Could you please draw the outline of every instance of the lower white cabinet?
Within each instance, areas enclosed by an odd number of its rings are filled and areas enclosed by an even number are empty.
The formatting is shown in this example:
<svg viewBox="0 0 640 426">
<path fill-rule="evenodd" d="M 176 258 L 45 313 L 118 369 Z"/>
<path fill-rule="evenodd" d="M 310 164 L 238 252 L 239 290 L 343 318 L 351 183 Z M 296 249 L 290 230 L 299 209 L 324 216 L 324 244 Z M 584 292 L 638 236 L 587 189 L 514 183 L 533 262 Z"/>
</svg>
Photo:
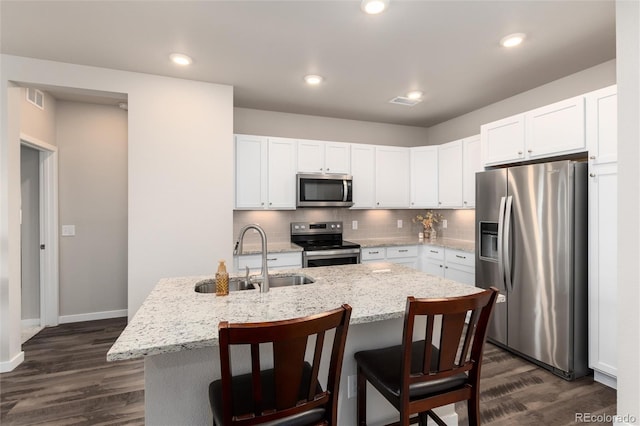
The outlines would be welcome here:
<svg viewBox="0 0 640 426">
<path fill-rule="evenodd" d="M 617 268 L 617 163 L 596 166 L 590 165 L 589 188 L 589 367 L 594 370 L 594 379 L 612 387 L 616 388 L 617 366 L 617 285 L 618 281 Z"/>
<path fill-rule="evenodd" d="M 417 246 L 412 245 L 410 246 L 397 246 L 381 247 L 361 248 L 361 263 L 367 263 L 385 261 L 393 263 L 400 264 L 417 269 L 418 265 L 418 250 Z"/>
<path fill-rule="evenodd" d="M 302 252 L 282 252 L 280 253 L 268 253 L 267 258 L 268 270 L 290 269 L 302 267 Z M 247 266 L 248 266 L 252 274 L 261 272 L 262 256 L 261 254 L 249 254 L 247 255 L 242 255 L 234 256 L 234 261 L 235 271 L 239 273 L 244 273 Z"/>
<path fill-rule="evenodd" d="M 475 257 L 473 253 L 438 246 L 424 245 L 422 248 L 422 253 L 420 257 L 420 268 L 423 272 L 442 277 L 465 284 L 475 286 Z"/>
</svg>

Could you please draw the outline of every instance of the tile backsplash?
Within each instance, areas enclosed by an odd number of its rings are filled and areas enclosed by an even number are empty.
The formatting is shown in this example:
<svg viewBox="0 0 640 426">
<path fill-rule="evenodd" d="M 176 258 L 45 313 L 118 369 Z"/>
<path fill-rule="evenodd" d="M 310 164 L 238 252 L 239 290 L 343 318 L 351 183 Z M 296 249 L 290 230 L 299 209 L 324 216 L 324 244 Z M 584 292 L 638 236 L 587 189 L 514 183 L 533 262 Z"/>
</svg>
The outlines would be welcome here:
<svg viewBox="0 0 640 426">
<path fill-rule="evenodd" d="M 269 240 L 275 242 L 285 242 L 290 240 L 290 222 L 299 222 L 342 221 L 344 225 L 344 239 L 353 239 L 382 238 L 417 236 L 423 227 L 411 220 L 418 214 L 423 214 L 430 209 L 385 210 L 355 210 L 336 208 L 310 209 L 312 208 L 287 211 L 234 211 L 234 227 L 233 234 L 235 239 L 240 229 L 245 225 L 251 223 L 256 223 L 264 228 Z M 453 210 L 442 209 L 433 211 L 442 214 L 448 223 L 447 229 L 442 229 L 442 222 L 436 225 L 438 236 L 449 238 L 465 240 L 474 240 L 475 218 L 475 210 Z M 244 240 L 248 242 L 259 242 L 259 236 L 255 233 L 248 233 Z M 352 227 L 354 221 L 357 221 L 357 230 Z M 402 220 L 402 227 L 398 228 L 398 220 Z"/>
</svg>

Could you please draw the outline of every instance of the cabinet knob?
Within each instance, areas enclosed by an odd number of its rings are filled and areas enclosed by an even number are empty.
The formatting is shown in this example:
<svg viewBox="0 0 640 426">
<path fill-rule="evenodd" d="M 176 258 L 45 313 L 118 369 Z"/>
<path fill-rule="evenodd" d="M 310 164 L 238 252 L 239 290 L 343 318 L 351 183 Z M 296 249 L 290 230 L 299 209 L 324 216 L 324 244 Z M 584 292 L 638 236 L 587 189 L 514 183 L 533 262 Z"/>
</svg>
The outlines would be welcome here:
<svg viewBox="0 0 640 426">
<path fill-rule="evenodd" d="M 444 267 L 442 266 L 444 265 L 439 265 L 440 268 Z"/>
<path fill-rule="evenodd" d="M 330 171 L 330 168 L 327 168 L 326 171 Z"/>
<path fill-rule="evenodd" d="M 448 266 L 445 266 L 445 269 L 448 269 Z"/>
<path fill-rule="evenodd" d="M 443 202 L 438 202 L 439 205 L 443 204 L 441 203 Z"/>
<path fill-rule="evenodd" d="M 530 148 L 528 151 L 528 153 L 532 153 L 533 152 Z"/>
<path fill-rule="evenodd" d="M 323 171 L 323 168 L 318 169 L 321 171 Z"/>
<path fill-rule="evenodd" d="M 261 202 L 261 204 L 263 207 L 265 203 L 263 202 Z"/>
<path fill-rule="evenodd" d="M 467 201 L 463 201 L 463 204 L 467 204 Z"/>
<path fill-rule="evenodd" d="M 271 202 L 269 202 L 270 207 L 273 203 Z"/>
<path fill-rule="evenodd" d="M 518 155 L 522 155 L 524 153 L 522 151 L 518 151 Z"/>
<path fill-rule="evenodd" d="M 378 202 L 375 204 L 379 206 L 381 204 Z"/>
<path fill-rule="evenodd" d="M 411 201 L 411 205 L 414 205 L 416 203 L 412 202 Z"/>
<path fill-rule="evenodd" d="M 596 177 L 596 174 L 594 173 L 590 173 L 590 177 Z"/>
<path fill-rule="evenodd" d="M 595 160 L 596 158 L 596 156 L 590 156 L 591 161 L 592 160 Z"/>
</svg>

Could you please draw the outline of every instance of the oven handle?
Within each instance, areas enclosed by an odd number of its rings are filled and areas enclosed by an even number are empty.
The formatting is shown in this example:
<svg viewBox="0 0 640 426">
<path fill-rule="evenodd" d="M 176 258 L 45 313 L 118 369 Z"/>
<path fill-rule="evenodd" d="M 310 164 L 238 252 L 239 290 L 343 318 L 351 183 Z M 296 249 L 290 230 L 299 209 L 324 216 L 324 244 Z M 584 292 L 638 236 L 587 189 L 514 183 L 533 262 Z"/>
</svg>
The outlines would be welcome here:
<svg viewBox="0 0 640 426">
<path fill-rule="evenodd" d="M 339 249 L 337 250 L 325 250 L 305 251 L 303 252 L 306 258 L 312 257 L 317 259 L 321 259 L 335 257 L 350 257 L 356 254 L 360 255 L 360 249 Z"/>
<path fill-rule="evenodd" d="M 343 179 L 343 202 L 347 202 L 348 200 L 348 184 L 346 179 Z"/>
</svg>

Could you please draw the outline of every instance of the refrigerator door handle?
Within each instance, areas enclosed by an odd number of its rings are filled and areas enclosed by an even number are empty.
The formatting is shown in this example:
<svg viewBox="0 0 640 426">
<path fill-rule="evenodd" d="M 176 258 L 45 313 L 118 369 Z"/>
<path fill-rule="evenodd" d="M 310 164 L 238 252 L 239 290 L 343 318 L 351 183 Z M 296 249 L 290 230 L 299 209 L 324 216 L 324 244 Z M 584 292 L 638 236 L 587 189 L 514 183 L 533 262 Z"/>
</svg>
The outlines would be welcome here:
<svg viewBox="0 0 640 426">
<path fill-rule="evenodd" d="M 504 262 L 504 273 L 506 280 L 506 287 L 508 291 L 513 292 L 513 284 L 511 278 L 511 262 L 509 249 L 510 247 L 510 226 L 512 209 L 512 205 L 513 197 L 508 195 L 506 202 L 505 214 L 504 218 L 503 241 L 503 249 L 502 247 Z"/>
<path fill-rule="evenodd" d="M 501 197 L 499 212 L 498 227 L 497 245 L 498 271 L 500 279 L 500 286 L 505 285 L 505 289 L 506 289 L 504 264 L 503 253 L 504 221 L 506 197 Z"/>
</svg>

